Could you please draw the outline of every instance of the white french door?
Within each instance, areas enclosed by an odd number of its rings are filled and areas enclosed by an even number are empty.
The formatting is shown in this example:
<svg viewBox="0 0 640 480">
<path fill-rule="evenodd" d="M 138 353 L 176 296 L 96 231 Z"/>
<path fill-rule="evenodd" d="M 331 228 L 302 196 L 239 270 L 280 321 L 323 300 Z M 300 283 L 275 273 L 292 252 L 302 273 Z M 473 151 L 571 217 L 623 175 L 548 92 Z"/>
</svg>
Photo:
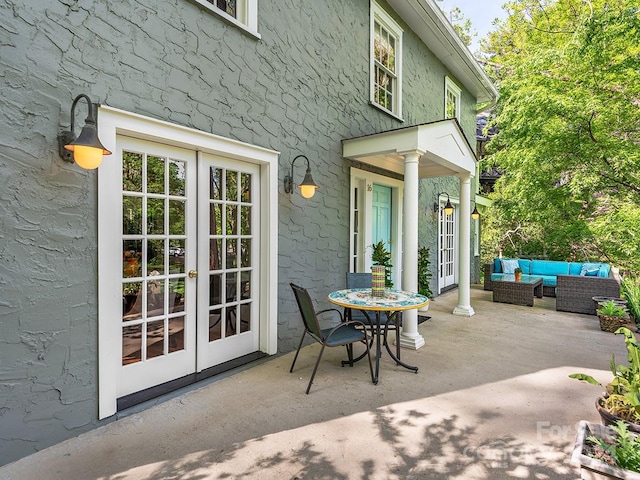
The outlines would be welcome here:
<svg viewBox="0 0 640 480">
<path fill-rule="evenodd" d="M 201 153 L 199 162 L 198 267 L 198 371 L 258 350 L 259 272 L 258 265 L 260 256 L 259 215 L 258 201 L 260 197 L 258 166 L 217 157 Z"/>
<path fill-rule="evenodd" d="M 207 368 L 258 350 L 259 332 L 259 268 L 260 228 L 258 203 L 260 198 L 259 166 L 220 158 L 186 149 L 125 137 L 118 137 L 118 153 L 122 159 L 122 270 L 120 286 L 122 292 L 121 343 L 117 396 L 121 397 Z"/>
<path fill-rule="evenodd" d="M 438 249 L 439 254 L 438 277 L 438 284 L 439 292 L 447 287 L 456 284 L 457 260 L 457 245 L 458 247 L 457 223 L 456 219 L 458 210 L 454 209 L 451 215 L 444 214 L 444 205 L 440 205 L 439 212 L 439 226 Z"/>
<path fill-rule="evenodd" d="M 195 267 L 196 245 L 196 152 L 126 137 L 118 137 L 118 153 L 122 160 L 122 241 L 122 270 L 121 281 L 122 299 L 120 367 L 117 392 L 120 397 L 184 376 L 194 371 L 196 366 L 196 311 L 195 280 L 188 277 L 188 271 Z"/>
</svg>

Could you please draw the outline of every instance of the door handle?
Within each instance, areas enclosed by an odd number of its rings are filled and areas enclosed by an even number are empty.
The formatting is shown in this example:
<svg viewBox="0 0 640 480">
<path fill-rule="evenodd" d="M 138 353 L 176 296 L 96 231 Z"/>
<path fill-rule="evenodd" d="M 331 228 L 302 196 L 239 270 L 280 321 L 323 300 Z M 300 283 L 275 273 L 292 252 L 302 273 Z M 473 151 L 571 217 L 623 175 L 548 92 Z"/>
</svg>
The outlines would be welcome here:
<svg viewBox="0 0 640 480">
<path fill-rule="evenodd" d="M 195 278 L 199 275 L 198 274 L 197 270 L 189 270 L 188 274 L 189 278 Z"/>
</svg>

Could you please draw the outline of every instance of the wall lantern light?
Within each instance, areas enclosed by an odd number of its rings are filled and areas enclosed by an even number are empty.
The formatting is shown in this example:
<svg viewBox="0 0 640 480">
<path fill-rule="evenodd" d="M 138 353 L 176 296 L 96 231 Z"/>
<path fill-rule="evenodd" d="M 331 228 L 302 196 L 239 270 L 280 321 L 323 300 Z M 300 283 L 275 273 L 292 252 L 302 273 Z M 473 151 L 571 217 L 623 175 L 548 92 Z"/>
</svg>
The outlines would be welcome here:
<svg viewBox="0 0 640 480">
<path fill-rule="evenodd" d="M 102 144 L 97 135 L 97 121 L 96 116 L 97 110 L 97 105 L 92 103 L 89 97 L 84 94 L 80 94 L 74 100 L 71 107 L 71 120 L 70 131 L 61 131 L 58 136 L 59 152 L 62 159 L 73 164 L 74 160 L 81 168 L 88 169 L 95 169 L 101 164 L 103 155 L 110 155 L 112 152 L 106 149 Z M 77 138 L 75 136 L 74 128 L 75 120 L 75 107 L 80 99 L 85 99 L 88 105 L 88 114 L 85 120 L 85 124 Z"/>
<path fill-rule="evenodd" d="M 284 178 L 284 187 L 285 193 L 293 194 L 293 169 L 295 162 L 298 158 L 304 158 L 307 163 L 307 168 L 306 173 L 302 182 L 298 187 L 302 196 L 307 199 L 313 197 L 318 187 L 313 180 L 310 169 L 310 163 L 307 157 L 303 155 L 298 155 L 293 160 L 291 164 L 290 173 Z"/>
<path fill-rule="evenodd" d="M 438 198 L 442 195 L 447 195 L 447 201 L 444 208 L 444 211 L 446 215 L 452 215 L 454 208 L 451 203 L 450 201 L 449 194 L 445 192 L 443 192 L 438 194 Z M 439 211 L 440 207 L 439 202 L 435 202 L 437 203 L 434 203 L 434 212 L 436 213 Z"/>
<path fill-rule="evenodd" d="M 471 214 L 472 219 L 476 220 L 480 218 L 480 214 L 478 210 L 477 209 L 477 205 L 474 201 L 474 208 Z"/>
</svg>

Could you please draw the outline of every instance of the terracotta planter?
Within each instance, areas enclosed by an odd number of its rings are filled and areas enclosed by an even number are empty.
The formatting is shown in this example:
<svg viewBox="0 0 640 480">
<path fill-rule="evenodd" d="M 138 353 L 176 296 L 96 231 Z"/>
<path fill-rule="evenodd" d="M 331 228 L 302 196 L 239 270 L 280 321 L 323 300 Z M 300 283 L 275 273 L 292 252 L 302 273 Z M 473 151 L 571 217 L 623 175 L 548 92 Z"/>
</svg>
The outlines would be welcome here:
<svg viewBox="0 0 640 480">
<path fill-rule="evenodd" d="M 624 420 L 605 409 L 604 402 L 604 397 L 600 397 L 596 399 L 596 408 L 601 418 L 603 424 L 606 426 L 614 425 L 617 421 L 622 420 L 626 423 L 629 431 L 634 432 L 640 434 L 640 424 L 634 423 Z"/>
<path fill-rule="evenodd" d="M 606 426 L 585 421 L 579 421 L 578 428 L 574 448 L 571 459 L 574 464 L 580 466 L 581 479 L 586 480 L 609 480 L 613 479 L 630 480 L 640 480 L 640 473 L 627 470 L 607 463 L 601 460 L 591 457 L 587 453 L 589 450 L 587 438 L 592 435 L 598 438 L 611 438 L 615 433 Z"/>
</svg>

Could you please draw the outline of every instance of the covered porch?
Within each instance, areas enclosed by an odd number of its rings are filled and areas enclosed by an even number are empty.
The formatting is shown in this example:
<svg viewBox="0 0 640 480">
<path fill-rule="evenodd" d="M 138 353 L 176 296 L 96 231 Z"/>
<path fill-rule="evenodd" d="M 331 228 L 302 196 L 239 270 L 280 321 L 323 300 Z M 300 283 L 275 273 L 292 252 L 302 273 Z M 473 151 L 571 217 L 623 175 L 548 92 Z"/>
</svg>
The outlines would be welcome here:
<svg viewBox="0 0 640 480">
<path fill-rule="evenodd" d="M 470 295 L 471 264 L 470 251 L 471 211 L 471 180 L 475 173 L 476 156 L 455 119 L 448 119 L 355 138 L 343 140 L 343 157 L 402 175 L 404 179 L 403 220 L 402 290 L 417 291 L 418 211 L 418 189 L 419 179 L 448 176 L 459 178 L 459 201 L 458 230 L 459 234 L 458 287 L 457 305 L 453 309 L 453 315 L 470 317 L 475 314 Z M 417 328 L 418 324 L 417 311 L 409 311 L 404 314 L 401 346 L 413 349 L 420 348 L 425 343 Z"/>
</svg>

